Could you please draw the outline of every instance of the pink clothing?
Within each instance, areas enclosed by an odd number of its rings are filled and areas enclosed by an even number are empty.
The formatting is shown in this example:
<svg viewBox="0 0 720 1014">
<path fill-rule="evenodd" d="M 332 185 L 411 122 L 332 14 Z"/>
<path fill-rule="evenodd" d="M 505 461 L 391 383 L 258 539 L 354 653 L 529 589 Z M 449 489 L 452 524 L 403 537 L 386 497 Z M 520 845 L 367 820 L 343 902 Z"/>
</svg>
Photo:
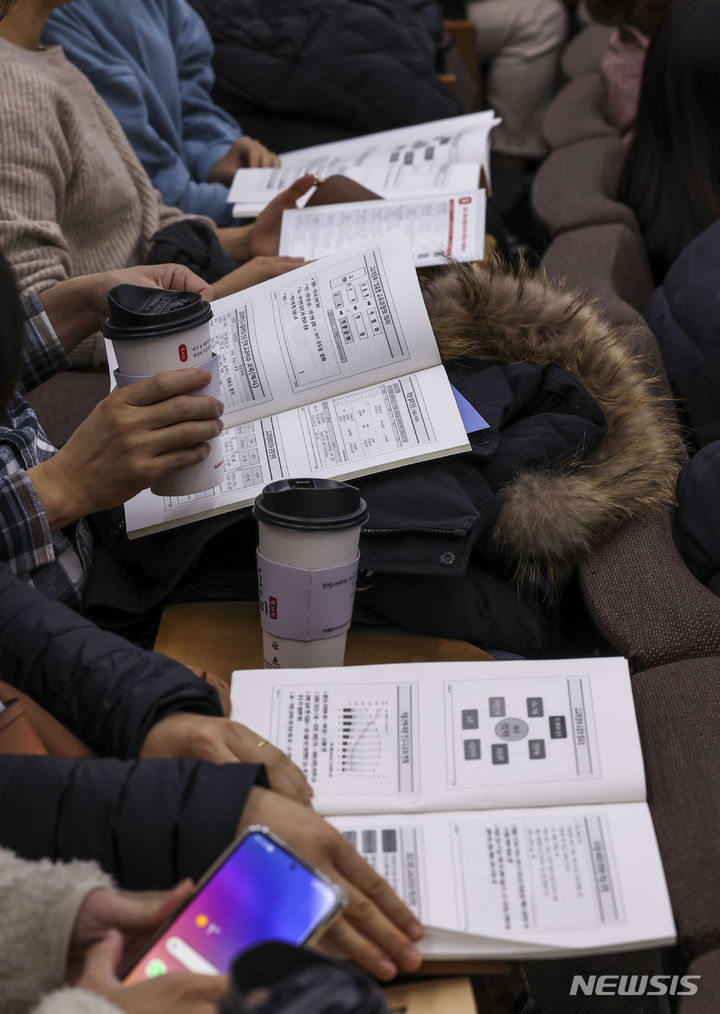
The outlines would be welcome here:
<svg viewBox="0 0 720 1014">
<path fill-rule="evenodd" d="M 601 74 L 603 93 L 603 110 L 606 118 L 620 133 L 625 134 L 634 126 L 636 116 L 645 57 L 650 39 L 637 29 L 628 25 L 623 25 L 612 31 L 606 51 L 601 62 Z"/>
</svg>

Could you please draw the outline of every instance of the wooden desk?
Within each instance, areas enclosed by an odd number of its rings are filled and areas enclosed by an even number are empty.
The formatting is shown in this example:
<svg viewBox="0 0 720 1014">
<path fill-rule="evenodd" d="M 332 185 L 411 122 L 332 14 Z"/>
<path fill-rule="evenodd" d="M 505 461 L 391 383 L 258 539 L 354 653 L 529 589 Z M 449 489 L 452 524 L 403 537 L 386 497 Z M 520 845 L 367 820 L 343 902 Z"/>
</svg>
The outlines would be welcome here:
<svg viewBox="0 0 720 1014">
<path fill-rule="evenodd" d="M 153 648 L 187 665 L 210 671 L 229 684 L 231 673 L 240 668 L 263 669 L 262 644 L 257 602 L 205 602 L 171 606 L 165 610 Z M 345 660 L 346 665 L 425 661 L 490 660 L 491 656 L 467 642 L 412 634 L 393 628 L 360 626 L 349 630 Z M 514 966 L 505 962 L 438 962 L 425 962 L 421 970 L 424 975 L 472 974 L 491 975 L 508 973 Z"/>
<path fill-rule="evenodd" d="M 244 668 L 263 668 L 261 635 L 257 602 L 205 602 L 171 606 L 164 611 L 154 648 L 187 665 L 205 669 L 228 681 L 233 670 Z M 346 665 L 425 661 L 490 660 L 489 654 L 467 642 L 407 633 L 395 628 L 358 626 L 349 630 L 345 660 Z"/>
</svg>

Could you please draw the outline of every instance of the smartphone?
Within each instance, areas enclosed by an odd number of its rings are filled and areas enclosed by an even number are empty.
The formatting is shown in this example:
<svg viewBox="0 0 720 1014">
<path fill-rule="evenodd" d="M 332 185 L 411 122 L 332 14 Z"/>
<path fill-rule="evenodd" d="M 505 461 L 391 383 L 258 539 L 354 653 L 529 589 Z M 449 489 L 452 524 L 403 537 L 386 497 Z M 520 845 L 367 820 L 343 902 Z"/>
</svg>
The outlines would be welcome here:
<svg viewBox="0 0 720 1014">
<path fill-rule="evenodd" d="M 177 970 L 187 970 L 204 974 L 228 973 L 237 954 L 253 945 L 270 940 L 302 945 L 318 938 L 346 903 L 343 889 L 307 863 L 267 828 L 253 825 L 224 852 L 202 878 L 193 894 L 171 921 L 159 930 L 125 974 L 125 984 L 136 983 Z"/>
</svg>

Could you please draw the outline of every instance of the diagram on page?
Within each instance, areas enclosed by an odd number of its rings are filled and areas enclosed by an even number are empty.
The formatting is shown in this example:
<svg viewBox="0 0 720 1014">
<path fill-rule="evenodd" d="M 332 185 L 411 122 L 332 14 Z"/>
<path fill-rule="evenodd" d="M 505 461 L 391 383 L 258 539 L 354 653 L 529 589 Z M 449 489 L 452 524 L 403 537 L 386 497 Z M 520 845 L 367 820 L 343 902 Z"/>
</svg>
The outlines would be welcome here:
<svg viewBox="0 0 720 1014">
<path fill-rule="evenodd" d="M 305 391 L 344 377 L 360 376 L 366 371 L 408 359 L 410 355 L 389 288 L 380 251 L 374 250 L 355 254 L 326 268 L 318 267 L 317 273 L 303 275 L 275 288 L 273 294 L 275 322 L 292 391 Z"/>
<path fill-rule="evenodd" d="M 471 789 L 491 782 L 495 785 L 600 778 L 601 774 L 590 681 L 585 675 L 561 679 L 478 679 L 446 681 L 445 686 L 445 708 L 447 787 L 451 789 Z"/>
<path fill-rule="evenodd" d="M 409 376 L 303 407 L 297 411 L 309 465 L 312 472 L 347 463 L 365 461 L 381 455 L 427 444 L 436 440 L 428 411 L 415 376 Z"/>
<path fill-rule="evenodd" d="M 220 371 L 222 394 L 226 412 L 256 404 L 263 404 L 272 400 L 272 393 L 261 355 L 259 337 L 256 330 L 252 303 L 247 303 L 216 313 L 211 322 L 212 348 L 220 358 Z"/>
<path fill-rule="evenodd" d="M 415 793 L 418 787 L 416 731 L 417 686 L 408 683 L 392 685 L 354 685 L 350 683 L 337 686 L 275 686 L 272 690 L 271 739 L 303 770 L 318 794 L 327 795 L 360 792 L 381 795 Z"/>
</svg>

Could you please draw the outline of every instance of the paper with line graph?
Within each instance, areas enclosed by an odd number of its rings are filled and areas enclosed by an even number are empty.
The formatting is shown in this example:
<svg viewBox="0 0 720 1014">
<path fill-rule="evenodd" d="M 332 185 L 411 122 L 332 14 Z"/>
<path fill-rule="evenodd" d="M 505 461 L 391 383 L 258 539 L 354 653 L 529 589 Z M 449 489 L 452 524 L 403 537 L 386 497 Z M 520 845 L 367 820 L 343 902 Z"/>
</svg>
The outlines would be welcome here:
<svg viewBox="0 0 720 1014">
<path fill-rule="evenodd" d="M 642 758 L 626 660 L 617 658 L 532 661 L 421 663 L 318 669 L 239 671 L 232 674 L 232 716 L 273 742 L 300 766 L 315 789 L 314 803 L 378 873 L 382 875 L 428 929 L 420 950 L 427 958 L 532 957 L 659 946 L 674 941 L 672 913 L 645 791 Z"/>
<path fill-rule="evenodd" d="M 585 659 L 563 661 L 483 663 L 428 663 L 324 669 L 234 673 L 233 708 L 239 719 L 272 741 L 299 765 L 314 788 L 316 809 L 328 814 L 460 809 L 466 807 L 557 805 L 644 800 L 645 790 L 641 756 L 626 664 L 622 659 Z"/>
</svg>

